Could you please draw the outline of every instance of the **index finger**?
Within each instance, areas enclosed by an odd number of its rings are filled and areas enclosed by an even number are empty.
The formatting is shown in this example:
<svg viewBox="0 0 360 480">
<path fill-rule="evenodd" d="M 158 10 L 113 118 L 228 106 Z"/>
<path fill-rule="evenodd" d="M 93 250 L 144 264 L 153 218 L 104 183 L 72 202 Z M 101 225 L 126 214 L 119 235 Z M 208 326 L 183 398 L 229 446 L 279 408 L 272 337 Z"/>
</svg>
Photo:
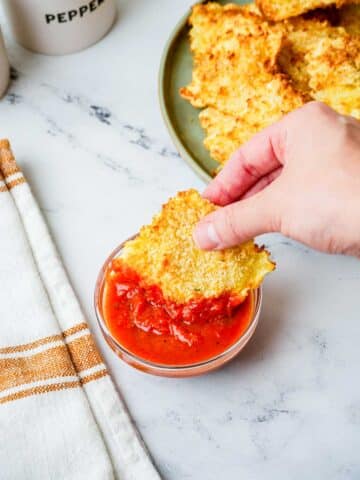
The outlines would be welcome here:
<svg viewBox="0 0 360 480">
<path fill-rule="evenodd" d="M 285 134 L 282 125 L 278 122 L 256 134 L 247 142 L 234 153 L 221 171 L 205 190 L 203 196 L 215 204 L 223 206 L 233 202 L 238 199 L 244 194 L 264 176 L 279 168 L 282 164 L 281 160 L 284 147 L 284 138 Z"/>
</svg>

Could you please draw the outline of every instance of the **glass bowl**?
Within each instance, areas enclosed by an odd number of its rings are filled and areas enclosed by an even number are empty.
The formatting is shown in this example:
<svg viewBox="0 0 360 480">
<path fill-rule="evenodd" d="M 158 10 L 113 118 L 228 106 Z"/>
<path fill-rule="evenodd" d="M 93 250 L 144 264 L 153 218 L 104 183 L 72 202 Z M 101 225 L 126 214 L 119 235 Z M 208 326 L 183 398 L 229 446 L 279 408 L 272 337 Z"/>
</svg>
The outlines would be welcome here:
<svg viewBox="0 0 360 480">
<path fill-rule="evenodd" d="M 251 321 L 242 336 L 233 344 L 221 353 L 207 360 L 201 362 L 184 365 L 173 365 L 157 364 L 141 358 L 122 346 L 116 338 L 112 335 L 107 326 L 102 307 L 103 303 L 103 294 L 105 282 L 105 275 L 111 261 L 120 256 L 123 248 L 124 242 L 115 249 L 106 260 L 99 273 L 95 289 L 94 301 L 96 314 L 100 329 L 107 343 L 118 357 L 133 367 L 144 372 L 155 375 L 167 377 L 189 377 L 204 374 L 221 367 L 237 355 L 245 346 L 253 335 L 258 323 L 262 304 L 262 287 L 252 291 L 248 294 L 253 295 L 253 309 Z"/>
</svg>

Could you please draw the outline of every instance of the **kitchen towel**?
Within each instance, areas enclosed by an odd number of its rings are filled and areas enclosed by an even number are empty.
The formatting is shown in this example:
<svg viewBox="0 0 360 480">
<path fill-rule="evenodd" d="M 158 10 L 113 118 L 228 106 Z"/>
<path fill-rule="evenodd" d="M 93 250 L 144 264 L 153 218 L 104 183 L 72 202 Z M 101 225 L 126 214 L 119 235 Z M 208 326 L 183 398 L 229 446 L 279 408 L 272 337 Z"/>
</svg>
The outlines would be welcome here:
<svg viewBox="0 0 360 480">
<path fill-rule="evenodd" d="M 0 140 L 0 476 L 1 480 L 91 480 L 115 479 L 124 480 L 159 480 L 159 475 L 154 467 L 121 399 L 117 393 L 92 337 L 31 190 L 15 161 L 7 140 Z"/>
</svg>

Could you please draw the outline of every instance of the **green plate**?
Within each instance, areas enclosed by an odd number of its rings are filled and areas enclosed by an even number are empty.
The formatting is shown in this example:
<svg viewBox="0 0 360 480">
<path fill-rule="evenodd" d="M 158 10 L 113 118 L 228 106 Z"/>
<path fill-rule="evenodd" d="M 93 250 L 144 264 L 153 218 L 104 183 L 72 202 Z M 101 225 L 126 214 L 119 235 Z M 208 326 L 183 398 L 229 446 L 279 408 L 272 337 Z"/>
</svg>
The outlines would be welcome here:
<svg viewBox="0 0 360 480">
<path fill-rule="evenodd" d="M 166 125 L 174 143 L 181 156 L 205 182 L 209 182 L 219 164 L 211 158 L 203 143 L 205 135 L 200 125 L 198 118 L 200 110 L 191 106 L 189 102 L 181 98 L 179 91 L 180 87 L 187 85 L 191 80 L 193 63 L 188 38 L 189 29 L 187 22 L 190 10 L 176 26 L 166 44 L 161 60 L 159 76 L 159 94 L 161 111 Z M 233 0 L 231 3 L 245 4 L 249 2 Z M 222 5 L 231 2 L 218 0 Z"/>
</svg>

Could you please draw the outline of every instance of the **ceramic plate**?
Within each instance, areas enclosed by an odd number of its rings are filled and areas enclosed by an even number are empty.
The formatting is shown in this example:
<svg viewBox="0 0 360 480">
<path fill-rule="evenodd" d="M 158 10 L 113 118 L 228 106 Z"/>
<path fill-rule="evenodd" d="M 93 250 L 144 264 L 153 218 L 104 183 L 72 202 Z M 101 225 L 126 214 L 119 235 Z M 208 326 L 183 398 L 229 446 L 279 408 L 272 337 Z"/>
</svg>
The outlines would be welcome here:
<svg viewBox="0 0 360 480">
<path fill-rule="evenodd" d="M 180 87 L 187 85 L 191 80 L 192 72 L 192 55 L 190 49 L 188 36 L 189 30 L 187 23 L 190 12 L 189 10 L 176 26 L 171 35 L 165 47 L 161 62 L 159 76 L 159 90 L 160 104 L 163 117 L 175 145 L 181 156 L 205 182 L 209 182 L 219 164 L 211 158 L 203 143 L 205 135 L 200 125 L 198 118 L 200 110 L 191 106 L 189 102 L 181 98 L 179 91 Z M 249 2 L 233 0 L 231 3 L 245 4 Z M 230 2 L 222 0 L 218 3 L 225 4 Z"/>
</svg>

